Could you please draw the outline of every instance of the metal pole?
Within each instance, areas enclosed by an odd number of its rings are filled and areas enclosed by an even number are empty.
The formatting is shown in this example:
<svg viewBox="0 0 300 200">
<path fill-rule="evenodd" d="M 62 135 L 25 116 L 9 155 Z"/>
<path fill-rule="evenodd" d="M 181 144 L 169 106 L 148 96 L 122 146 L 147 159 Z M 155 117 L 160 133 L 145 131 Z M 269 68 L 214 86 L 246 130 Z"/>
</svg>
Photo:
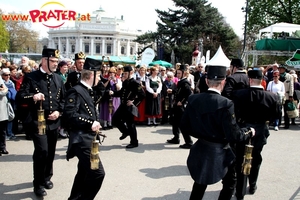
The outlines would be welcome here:
<svg viewBox="0 0 300 200">
<path fill-rule="evenodd" d="M 248 20 L 247 22 L 248 14 L 248 10 L 249 12 L 248 7 L 249 0 L 246 0 L 246 7 L 244 11 L 245 11 L 245 20 L 244 35 L 244 40 L 243 47 L 243 51 L 242 55 L 244 55 L 245 50 L 246 46 L 246 40 L 247 28 L 247 24 Z"/>
<path fill-rule="evenodd" d="M 203 39 L 201 38 L 199 39 L 200 51 L 200 62 L 201 62 L 203 54 Z"/>
</svg>

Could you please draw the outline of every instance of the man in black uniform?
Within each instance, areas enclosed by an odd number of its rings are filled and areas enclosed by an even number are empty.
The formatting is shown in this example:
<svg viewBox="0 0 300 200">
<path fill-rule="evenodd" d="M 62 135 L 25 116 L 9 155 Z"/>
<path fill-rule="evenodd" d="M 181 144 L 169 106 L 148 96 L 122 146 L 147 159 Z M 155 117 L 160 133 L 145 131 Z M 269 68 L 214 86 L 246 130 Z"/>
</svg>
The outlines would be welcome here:
<svg viewBox="0 0 300 200">
<path fill-rule="evenodd" d="M 249 82 L 246 71 L 245 72 L 244 62 L 240 59 L 232 59 L 230 66 L 232 74 L 226 78 L 226 83 L 222 92 L 222 96 L 224 96 L 230 99 L 232 99 L 232 92 L 237 90 L 239 89 L 248 88 L 249 86 Z"/>
<path fill-rule="evenodd" d="M 133 148 L 138 147 L 137 133 L 136 128 L 134 121 L 134 116 L 138 116 L 138 112 L 137 107 L 141 102 L 144 97 L 145 99 L 145 94 L 140 84 L 133 77 L 134 72 L 132 66 L 125 66 L 123 73 L 123 82 L 121 90 L 113 92 L 114 91 L 110 91 L 110 95 L 121 98 L 121 103 L 120 105 L 114 114 L 112 118 L 112 122 L 120 131 L 123 135 L 118 139 L 123 140 L 129 135 L 130 137 L 130 144 L 125 147 L 128 148 Z"/>
<path fill-rule="evenodd" d="M 181 130 L 188 133 L 192 136 L 198 138 L 197 142 L 191 147 L 187 162 L 190 173 L 195 182 L 191 193 L 190 200 L 198 200 L 203 198 L 207 185 L 213 184 L 222 179 L 223 188 L 219 196 L 219 200 L 230 200 L 234 191 L 235 181 L 234 170 L 234 166 L 231 165 L 235 157 L 228 142 L 244 140 L 255 134 L 254 128 L 244 128 L 242 129 L 237 125 L 234 113 L 234 105 L 232 101 L 220 95 L 225 83 L 226 67 L 222 66 L 209 66 L 207 76 L 207 84 L 209 87 L 208 91 L 203 93 L 193 95 L 189 97 L 187 106 L 182 118 L 180 126 Z"/>
<path fill-rule="evenodd" d="M 90 163 L 91 145 L 97 131 L 99 131 L 101 127 L 100 123 L 97 118 L 97 114 L 95 106 L 96 105 L 95 98 L 95 93 L 92 88 L 92 86 L 97 84 L 94 74 L 101 66 L 101 62 L 93 59 L 87 58 L 84 65 L 84 68 L 81 72 L 81 81 L 75 86 L 68 90 L 63 116 L 69 125 L 69 144 L 67 154 L 67 160 L 76 156 L 78 159 L 78 170 L 75 177 L 69 200 L 81 199 L 88 200 L 94 199 L 101 187 L 105 174 L 101 161 L 99 163 L 99 168 L 93 171 L 90 167 Z"/>
<path fill-rule="evenodd" d="M 80 52 L 75 54 L 75 61 L 74 65 L 76 66 L 76 71 L 74 71 L 68 74 L 67 82 L 65 84 L 66 90 L 68 90 L 80 82 L 81 78 L 81 72 L 83 68 L 85 60 L 85 54 L 82 52 Z"/>
<path fill-rule="evenodd" d="M 179 136 L 180 130 L 179 126 L 181 121 L 182 115 L 184 111 L 187 101 L 188 97 L 192 94 L 191 84 L 190 83 L 187 79 L 188 73 L 185 65 L 180 65 L 177 70 L 176 73 L 177 77 L 179 80 L 177 84 L 176 90 L 172 91 L 174 95 L 174 101 L 173 105 L 172 110 L 173 117 L 172 130 L 174 137 L 171 139 L 167 140 L 167 143 L 175 144 L 179 144 L 180 142 Z M 183 137 L 185 142 L 186 143 L 178 147 L 188 149 L 192 146 L 193 142 L 191 139 L 190 135 L 188 133 L 182 132 Z"/>
<path fill-rule="evenodd" d="M 37 196 L 46 196 L 47 194 L 44 188 L 49 189 L 53 188 L 53 184 L 50 180 L 53 174 L 53 161 L 54 159 L 58 133 L 57 130 L 60 125 L 60 116 L 63 110 L 64 104 L 65 88 L 61 77 L 55 73 L 58 64 L 59 52 L 55 49 L 43 49 L 41 66 L 39 70 L 27 74 L 24 79 L 21 87 L 17 95 L 18 102 L 27 102 L 29 107 L 32 120 L 30 124 L 32 132 L 32 137 L 34 145 L 33 163 L 34 179 L 33 183 L 34 185 L 34 191 Z M 37 113 L 39 109 L 44 109 L 44 117 L 46 120 L 46 128 L 45 135 L 38 130 L 38 117 Z"/>
<path fill-rule="evenodd" d="M 235 107 L 235 113 L 238 120 L 240 126 L 249 126 L 254 127 L 256 131 L 256 135 L 251 140 L 251 142 L 254 147 L 252 154 L 252 167 L 250 173 L 250 175 L 246 176 L 241 173 L 241 167 L 243 162 L 244 152 L 246 142 L 237 143 L 236 148 L 236 166 L 237 180 L 236 195 L 237 199 L 243 199 L 246 192 L 247 178 L 249 179 L 249 183 L 250 187 L 249 192 L 250 194 L 254 194 L 257 188 L 256 184 L 262 159 L 261 153 L 263 146 L 267 143 L 267 139 L 270 134 L 269 133 L 268 125 L 265 123 L 273 117 L 278 115 L 280 107 L 277 100 L 277 95 L 273 93 L 265 91 L 261 84 L 263 76 L 261 69 L 254 69 L 249 71 L 248 70 L 248 75 L 250 84 L 250 88 L 239 90 L 233 93 L 233 99 Z"/>
</svg>

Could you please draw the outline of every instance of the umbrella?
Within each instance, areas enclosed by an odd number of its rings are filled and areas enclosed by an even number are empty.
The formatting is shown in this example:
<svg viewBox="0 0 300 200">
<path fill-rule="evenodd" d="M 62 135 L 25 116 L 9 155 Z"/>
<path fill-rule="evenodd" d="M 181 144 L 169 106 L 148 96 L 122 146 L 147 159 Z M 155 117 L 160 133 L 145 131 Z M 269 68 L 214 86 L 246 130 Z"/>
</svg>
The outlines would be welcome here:
<svg viewBox="0 0 300 200">
<path fill-rule="evenodd" d="M 150 63 L 149 62 L 149 66 L 153 66 L 157 64 L 161 66 L 167 67 L 168 68 L 172 67 L 172 64 L 168 62 L 161 60 L 156 60 L 158 61 L 154 61 Z"/>
</svg>

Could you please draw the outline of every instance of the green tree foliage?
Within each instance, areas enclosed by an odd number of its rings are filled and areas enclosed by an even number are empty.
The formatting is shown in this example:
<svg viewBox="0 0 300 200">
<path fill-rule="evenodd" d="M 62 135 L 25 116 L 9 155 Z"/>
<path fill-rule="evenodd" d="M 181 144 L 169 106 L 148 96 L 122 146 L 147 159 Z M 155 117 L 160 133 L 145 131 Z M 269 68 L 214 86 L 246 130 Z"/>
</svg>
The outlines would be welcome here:
<svg viewBox="0 0 300 200">
<path fill-rule="evenodd" d="M 193 50 L 198 42 L 199 38 L 203 38 L 203 52 L 210 50 L 212 55 L 214 55 L 220 45 L 221 45 L 226 55 L 230 57 L 236 57 L 241 48 L 239 40 L 233 30 L 225 21 L 223 17 L 216 8 L 212 7 L 210 3 L 206 0 L 173 0 L 176 9 L 168 9 L 168 11 L 164 11 L 156 9 L 156 11 L 160 20 L 156 22 L 158 27 L 156 32 L 148 32 L 138 37 L 136 41 L 143 44 L 154 43 L 158 41 L 163 43 L 164 49 L 164 59 L 170 62 L 170 56 L 173 49 L 176 56 L 176 62 L 188 63 L 191 64 L 191 58 Z"/>
<path fill-rule="evenodd" d="M 253 32 L 257 33 L 259 29 L 266 27 L 275 23 L 283 22 L 296 24 L 300 24 L 300 11 L 299 0 L 264 0 L 260 1 L 254 0 L 249 0 L 249 22 L 247 28 L 249 33 Z"/>
<path fill-rule="evenodd" d="M 30 22 L 23 21 L 19 20 L 10 20 L 5 22 L 6 24 L 6 30 L 8 31 L 9 35 L 9 53 L 13 53 L 36 52 L 37 44 L 37 42 L 39 38 L 39 34 L 35 31 L 31 29 Z M 12 14 L 17 14 L 15 13 L 9 13 Z"/>
<path fill-rule="evenodd" d="M 4 52 L 9 49 L 9 34 L 7 30 L 6 31 L 5 23 L 2 19 L 1 17 L 0 19 L 0 52 Z M 0 8 L 0 16 L 2 15 L 2 11 Z"/>
<path fill-rule="evenodd" d="M 247 43 L 248 49 L 253 49 L 255 46 L 255 42 L 258 38 L 257 39 L 257 35 L 260 29 L 264 28 L 273 24 L 282 22 L 296 24 L 300 24 L 300 11 L 299 0 L 263 0 L 259 1 L 255 0 L 249 0 L 249 5 L 248 12 L 249 14 L 247 28 Z M 287 58 L 281 58 L 269 56 L 261 56 L 258 60 L 258 64 L 274 63 L 274 60 L 278 62 L 283 62 L 281 61 Z M 274 33 L 273 36 L 276 37 L 280 33 Z M 262 37 L 265 35 L 261 35 Z"/>
</svg>

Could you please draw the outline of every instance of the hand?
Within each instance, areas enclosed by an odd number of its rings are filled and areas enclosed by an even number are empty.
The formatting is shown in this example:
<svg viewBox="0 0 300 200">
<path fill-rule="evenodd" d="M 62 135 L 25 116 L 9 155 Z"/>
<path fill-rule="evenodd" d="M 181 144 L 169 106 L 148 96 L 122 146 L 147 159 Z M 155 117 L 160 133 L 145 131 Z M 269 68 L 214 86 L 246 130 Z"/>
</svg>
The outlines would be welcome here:
<svg viewBox="0 0 300 200">
<path fill-rule="evenodd" d="M 250 128 L 250 129 L 252 133 L 252 137 L 256 136 L 255 135 L 255 129 L 251 127 Z"/>
<path fill-rule="evenodd" d="M 182 104 L 180 100 L 177 104 L 177 106 L 182 106 Z"/>
<path fill-rule="evenodd" d="M 157 98 L 158 94 L 157 93 L 153 93 L 153 98 Z"/>
<path fill-rule="evenodd" d="M 127 106 L 129 106 L 133 105 L 134 100 L 130 101 L 129 99 L 127 102 Z"/>
<path fill-rule="evenodd" d="M 172 93 L 172 89 L 167 89 L 167 93 L 170 93 L 168 94 Z"/>
<path fill-rule="evenodd" d="M 114 93 L 111 89 L 109 92 L 109 95 L 113 95 Z"/>
<path fill-rule="evenodd" d="M 101 124 L 97 121 L 94 121 L 91 128 L 93 132 L 94 131 L 98 131 L 102 128 Z"/>
<path fill-rule="evenodd" d="M 52 114 L 48 115 L 48 120 L 53 120 L 53 121 L 57 119 L 60 115 L 61 114 L 57 111 L 54 111 Z"/>
<path fill-rule="evenodd" d="M 36 101 L 45 100 L 45 98 L 44 94 L 40 93 L 38 93 L 33 96 L 33 100 Z"/>
</svg>

